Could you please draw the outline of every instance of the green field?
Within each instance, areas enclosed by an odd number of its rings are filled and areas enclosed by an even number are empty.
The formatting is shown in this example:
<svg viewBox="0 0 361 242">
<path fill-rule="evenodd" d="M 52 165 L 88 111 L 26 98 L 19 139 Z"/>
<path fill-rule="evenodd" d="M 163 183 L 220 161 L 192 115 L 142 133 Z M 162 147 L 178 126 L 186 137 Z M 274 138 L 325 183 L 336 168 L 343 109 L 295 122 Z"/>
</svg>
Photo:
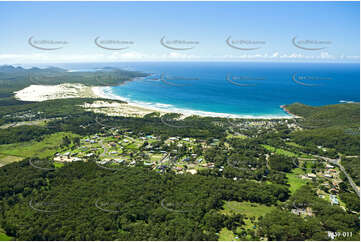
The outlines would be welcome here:
<svg viewBox="0 0 361 242">
<path fill-rule="evenodd" d="M 64 163 L 54 162 L 54 167 L 56 168 L 60 168 L 64 166 Z"/>
<path fill-rule="evenodd" d="M 12 237 L 7 236 L 4 231 L 4 230 L 0 228 L 0 241 L 11 241 L 12 239 Z"/>
<path fill-rule="evenodd" d="M 0 145 L 0 155 L 14 156 L 22 158 L 33 157 L 45 158 L 46 157 L 51 156 L 59 150 L 59 146 L 62 142 L 62 138 L 66 136 L 70 138 L 76 137 L 78 135 L 70 133 L 60 132 L 55 134 L 47 135 L 41 142 L 33 141 L 25 142 L 10 144 Z"/>
<path fill-rule="evenodd" d="M 23 159 L 22 157 L 14 156 L 2 154 L 0 154 L 0 167 L 13 162 L 19 161 Z"/>
<path fill-rule="evenodd" d="M 245 202 L 230 201 L 226 201 L 223 207 L 224 208 L 221 213 L 229 216 L 233 214 L 241 214 L 245 216 L 244 223 L 245 221 L 245 225 L 238 229 L 237 233 L 239 229 L 251 229 L 251 230 L 255 229 L 254 227 L 260 216 L 263 216 L 271 211 L 272 211 L 273 207 L 262 205 L 257 203 Z M 233 240 L 237 240 L 233 232 L 225 228 L 223 228 L 220 233 L 219 238 L 220 241 L 228 240 L 227 241 Z M 251 221 L 251 217 L 255 218 Z"/>
<path fill-rule="evenodd" d="M 277 148 L 274 147 L 269 145 L 263 144 L 262 146 L 266 149 L 270 151 L 275 153 L 275 154 L 287 156 L 292 157 L 298 157 L 298 155 L 294 153 L 283 149 Z"/>
<path fill-rule="evenodd" d="M 230 201 L 226 201 L 223 207 L 222 213 L 226 215 L 237 214 L 241 214 L 245 215 L 249 217 L 255 216 L 257 218 L 271 211 L 274 208 L 265 205 L 257 204 L 259 203 L 244 202 Z"/>
<path fill-rule="evenodd" d="M 299 148 L 304 148 L 304 147 L 294 142 L 286 142 L 287 145 L 293 146 Z"/>
<path fill-rule="evenodd" d="M 236 135 L 232 134 L 228 134 L 226 138 L 229 139 L 234 138 L 247 139 L 248 137 L 247 136 L 242 134 Z"/>
<path fill-rule="evenodd" d="M 234 233 L 226 228 L 222 228 L 222 229 L 219 234 L 219 239 L 217 240 L 222 241 L 240 241 L 236 239 L 235 240 L 235 236 Z"/>
<path fill-rule="evenodd" d="M 290 184 L 290 188 L 291 194 L 293 194 L 301 187 L 306 184 L 307 184 L 307 180 L 304 180 L 298 177 L 299 175 L 303 173 L 303 170 L 299 168 L 297 168 L 292 170 L 292 173 L 287 173 L 286 175 L 288 179 L 288 184 Z"/>
</svg>

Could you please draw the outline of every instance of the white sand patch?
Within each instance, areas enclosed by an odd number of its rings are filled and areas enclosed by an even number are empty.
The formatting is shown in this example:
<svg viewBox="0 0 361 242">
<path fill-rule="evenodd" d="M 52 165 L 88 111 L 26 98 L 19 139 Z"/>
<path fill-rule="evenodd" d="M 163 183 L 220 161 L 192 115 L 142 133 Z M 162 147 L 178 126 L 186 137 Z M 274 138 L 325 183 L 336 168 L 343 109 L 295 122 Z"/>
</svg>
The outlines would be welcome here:
<svg viewBox="0 0 361 242">
<path fill-rule="evenodd" d="M 89 111 L 97 113 L 102 113 L 111 116 L 142 117 L 147 114 L 155 112 L 158 112 L 162 115 L 168 113 L 178 113 L 182 114 L 181 119 L 194 115 L 204 117 L 217 117 L 230 118 L 253 119 L 286 119 L 299 118 L 298 116 L 290 114 L 289 116 L 277 115 L 252 116 L 250 115 L 239 115 L 223 113 L 207 112 L 203 111 L 178 108 L 168 104 L 136 102 L 113 94 L 110 87 L 92 87 L 81 84 L 68 84 L 52 85 L 32 85 L 14 93 L 16 98 L 23 101 L 43 101 L 56 99 L 75 98 L 96 98 L 109 99 L 109 102 L 100 101 L 96 101 L 92 103 L 85 103 L 82 107 Z M 127 103 L 121 103 L 111 100 L 117 100 L 126 101 Z"/>
<path fill-rule="evenodd" d="M 144 108 L 137 106 L 130 105 L 125 103 L 100 101 L 96 101 L 92 103 L 85 103 L 81 105 L 85 110 L 90 111 L 97 113 L 101 113 L 105 114 L 109 116 L 115 116 L 136 117 L 143 117 L 144 115 L 152 113 L 157 111 L 155 110 Z M 165 112 L 160 112 L 161 114 L 165 114 Z"/>
<path fill-rule="evenodd" d="M 65 83 L 67 84 L 53 85 L 31 85 L 19 91 L 15 92 L 15 98 L 24 101 L 43 101 L 55 99 L 74 98 L 82 97 L 84 98 L 88 97 L 90 98 L 94 98 L 97 96 L 92 92 L 91 87 L 80 84 L 71 84 Z"/>
</svg>

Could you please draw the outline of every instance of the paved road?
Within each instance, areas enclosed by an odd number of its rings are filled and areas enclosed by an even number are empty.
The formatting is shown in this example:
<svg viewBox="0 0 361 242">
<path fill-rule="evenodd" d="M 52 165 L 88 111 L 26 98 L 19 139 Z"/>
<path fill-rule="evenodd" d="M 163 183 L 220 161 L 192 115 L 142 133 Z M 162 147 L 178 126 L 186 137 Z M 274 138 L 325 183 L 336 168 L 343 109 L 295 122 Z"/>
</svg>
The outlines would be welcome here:
<svg viewBox="0 0 361 242">
<path fill-rule="evenodd" d="M 358 196 L 360 197 L 360 192 L 357 186 L 352 179 L 350 175 L 346 172 L 345 168 L 341 165 L 341 160 L 340 158 L 336 159 L 333 159 L 316 155 L 313 156 L 323 159 L 328 162 L 339 167 L 342 172 L 344 173 L 348 180 L 350 184 Z"/>
<path fill-rule="evenodd" d="M 102 154 L 101 153 L 99 157 L 105 156 L 105 155 L 108 151 L 106 146 L 103 144 L 103 140 L 101 138 L 99 142 L 103 149 L 104 150 Z"/>
</svg>

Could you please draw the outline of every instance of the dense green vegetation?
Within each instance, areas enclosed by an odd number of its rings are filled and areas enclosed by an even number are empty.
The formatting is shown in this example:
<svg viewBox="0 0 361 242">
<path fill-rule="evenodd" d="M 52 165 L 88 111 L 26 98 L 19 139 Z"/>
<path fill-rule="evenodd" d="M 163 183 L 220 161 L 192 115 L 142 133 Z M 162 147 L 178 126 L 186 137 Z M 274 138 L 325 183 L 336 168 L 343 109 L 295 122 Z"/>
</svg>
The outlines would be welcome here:
<svg viewBox="0 0 361 242">
<path fill-rule="evenodd" d="M 82 72 L 69 73 L 56 68 L 26 70 L 3 65 L 0 69 L 0 126 L 7 125 L 0 129 L 0 240 L 132 240 L 331 240 L 327 232 L 348 232 L 347 237 L 337 236 L 334 240 L 359 240 L 359 198 L 343 174 L 332 180 L 324 177 L 325 165 L 312 155 L 319 155 L 331 158 L 342 157 L 341 163 L 359 186 L 359 132 L 353 132 L 359 130 L 359 104 L 343 104 L 315 107 L 298 104 L 287 105 L 287 110 L 304 118 L 288 122 L 269 121 L 267 128 L 253 124 L 253 120 L 228 120 L 224 118 L 205 118 L 192 116 L 180 121 L 177 114 L 168 114 L 161 117 L 159 113 L 148 114 L 144 118 L 124 117 L 112 117 L 85 111 L 80 105 L 97 100 L 76 98 L 38 102 L 22 102 L 14 99 L 11 92 L 32 84 L 49 84 L 67 82 L 103 85 L 113 85 L 143 74 L 106 68 L 94 77 L 94 73 Z M 82 162 L 53 163 L 55 153 L 67 149 L 75 152 L 80 149 L 80 138 L 96 135 L 117 140 L 114 136 L 125 135 L 138 141 L 139 137 L 150 135 L 160 137 L 138 146 L 134 142 L 121 148 L 138 161 L 134 166 L 119 165 L 120 169 L 114 171 L 101 168 L 96 162 L 103 149 L 95 151 L 97 155 Z M 151 143 L 152 148 L 168 152 L 174 160 L 191 157 L 192 162 L 202 158 L 213 167 L 200 169 L 196 175 L 176 174 L 171 168 L 159 173 L 144 164 L 142 158 Z M 188 151 L 185 146 L 164 142 L 171 137 L 196 138 Z M 336 193 L 340 205 L 331 205 L 329 195 Z M 317 179 L 305 178 L 308 173 L 317 174 Z M 290 128 L 287 124 L 294 124 L 297 128 Z M 237 129 L 239 123 L 243 129 Z"/>
<path fill-rule="evenodd" d="M 311 208 L 312 213 L 315 216 L 307 216 L 303 218 L 287 211 L 283 210 L 275 210 L 261 218 L 259 223 L 261 235 L 267 236 L 271 240 L 329 240 L 327 231 L 340 232 L 349 232 L 349 237 L 340 237 L 335 239 L 342 240 L 359 240 L 359 220 L 355 214 L 346 214 L 341 208 L 331 205 L 324 200 L 317 197 L 314 193 L 312 187 L 304 186 L 291 197 L 286 206 L 293 209 L 302 209 Z"/>
<path fill-rule="evenodd" d="M 278 185 L 269 185 L 246 181 L 238 182 L 222 178 L 187 175 L 182 176 L 169 174 L 161 175 L 142 168 L 126 168 L 119 172 L 112 172 L 98 167 L 93 163 L 74 162 L 55 171 L 37 169 L 29 165 L 28 160 L 20 163 L 14 163 L 0 169 L 1 176 L 2 217 L 2 227 L 11 235 L 22 240 L 180 240 L 217 240 L 217 234 L 221 228 L 231 226 L 232 216 L 225 216 L 216 211 L 221 209 L 224 201 L 250 201 L 270 205 L 286 200 L 288 191 L 286 187 Z M 40 210 L 51 211 L 55 212 L 41 212 Z"/>
<path fill-rule="evenodd" d="M 345 128 L 343 127 L 354 128 L 359 128 L 360 126 L 359 122 L 360 112 L 360 108 L 359 103 L 353 103 L 341 104 L 322 106 L 310 106 L 299 103 L 294 103 L 294 104 L 286 106 L 287 110 L 294 114 L 301 116 L 303 119 L 298 122 L 304 127 L 313 129 L 318 128 L 338 127 Z"/>
<path fill-rule="evenodd" d="M 355 155 L 359 154 L 360 125 L 359 121 L 360 113 L 360 107 L 359 103 L 353 103 L 332 105 L 313 107 L 298 103 L 286 106 L 286 107 L 290 112 L 303 117 L 303 118 L 296 122 L 305 130 L 296 132 L 292 135 L 295 143 L 304 146 L 304 150 L 310 153 L 325 153 L 316 146 L 320 146 L 332 149 L 326 152 L 326 153 L 335 156 L 339 153 L 347 155 Z"/>
<path fill-rule="evenodd" d="M 95 72 L 78 71 L 74 72 L 69 72 L 65 69 L 54 67 L 45 68 L 43 69 L 34 67 L 29 69 L 25 69 L 21 67 L 16 67 L 9 65 L 0 66 L 0 86 L 5 89 L 8 88 L 17 88 L 27 86 L 33 84 L 47 85 L 51 84 L 72 83 L 81 83 L 87 85 L 116 85 L 120 83 L 136 77 L 143 77 L 148 75 L 144 73 L 133 71 L 122 70 L 110 67 L 105 67 Z"/>
<path fill-rule="evenodd" d="M 271 155 L 269 159 L 270 167 L 273 169 L 280 171 L 286 172 L 290 172 L 292 168 L 295 168 L 296 163 L 296 159 L 281 155 Z"/>
<path fill-rule="evenodd" d="M 11 241 L 12 239 L 12 238 L 8 236 L 4 233 L 2 229 L 0 229 L 0 241 Z"/>
<path fill-rule="evenodd" d="M 353 179 L 355 183 L 359 186 L 360 184 L 360 161 L 359 157 L 348 157 L 350 158 L 343 157 L 341 161 L 341 163 L 345 168 L 348 173 Z"/>
</svg>

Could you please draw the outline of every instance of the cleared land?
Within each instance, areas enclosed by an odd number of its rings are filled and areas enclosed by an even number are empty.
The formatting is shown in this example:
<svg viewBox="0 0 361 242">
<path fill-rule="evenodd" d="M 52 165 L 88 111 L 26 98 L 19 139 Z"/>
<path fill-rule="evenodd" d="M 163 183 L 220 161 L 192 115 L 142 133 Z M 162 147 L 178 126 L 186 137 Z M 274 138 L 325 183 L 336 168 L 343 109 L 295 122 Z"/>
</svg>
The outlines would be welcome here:
<svg viewBox="0 0 361 242">
<path fill-rule="evenodd" d="M 24 142 L 11 144 L 0 145 L 0 157 L 1 161 L 1 155 L 5 157 L 9 157 L 8 160 L 12 158 L 12 162 L 17 161 L 17 159 L 10 157 L 18 157 L 19 159 L 23 158 L 32 157 L 36 157 L 43 158 L 51 156 L 59 149 L 59 144 L 62 144 L 63 137 L 67 136 L 70 138 L 76 137 L 77 135 L 70 133 L 62 132 L 57 133 L 45 136 L 43 140 L 39 142 L 35 141 Z"/>
<path fill-rule="evenodd" d="M 298 155 L 292 152 L 282 149 L 273 147 L 274 146 L 266 145 L 265 144 L 261 146 L 265 147 L 264 148 L 270 151 L 275 153 L 275 154 L 287 156 L 292 157 L 298 157 Z"/>
<path fill-rule="evenodd" d="M 223 207 L 225 209 L 221 210 L 222 214 L 229 216 L 233 214 L 241 214 L 245 216 L 244 220 L 245 224 L 237 229 L 237 233 L 243 230 L 249 230 L 247 229 L 253 230 L 257 229 L 256 224 L 260 216 L 263 216 L 274 208 L 256 203 L 231 201 L 226 201 Z M 225 241 L 239 240 L 233 232 L 223 227 L 219 235 L 219 241 Z M 247 238 L 250 239 L 252 238 Z"/>
<path fill-rule="evenodd" d="M 22 160 L 23 158 L 21 157 L 9 155 L 0 154 L 0 167 L 10 163 Z"/>
<path fill-rule="evenodd" d="M 13 240 L 13 238 L 9 236 L 7 236 L 2 228 L 0 228 L 0 241 L 9 241 Z"/>
</svg>

